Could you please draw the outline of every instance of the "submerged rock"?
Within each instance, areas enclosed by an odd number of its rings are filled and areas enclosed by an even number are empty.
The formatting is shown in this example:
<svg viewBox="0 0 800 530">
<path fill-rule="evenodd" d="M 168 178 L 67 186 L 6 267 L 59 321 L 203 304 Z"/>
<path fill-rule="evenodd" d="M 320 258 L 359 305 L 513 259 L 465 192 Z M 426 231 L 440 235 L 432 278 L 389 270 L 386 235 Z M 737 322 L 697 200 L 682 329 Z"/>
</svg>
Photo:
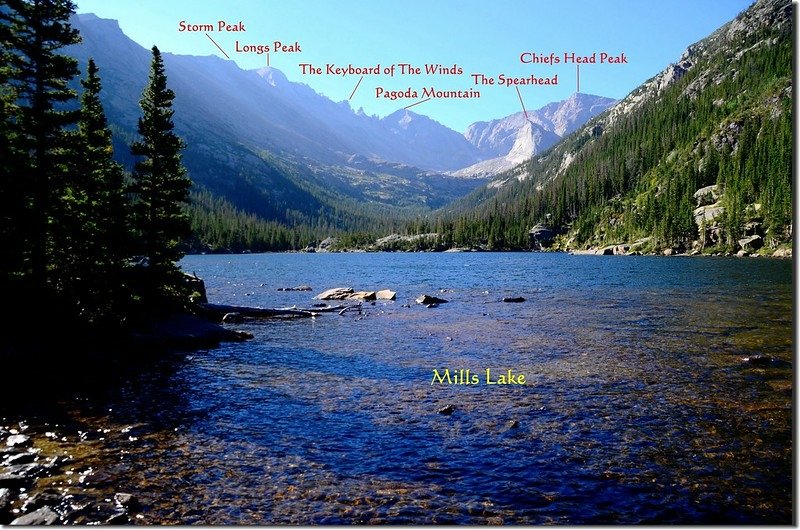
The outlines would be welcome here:
<svg viewBox="0 0 800 530">
<path fill-rule="evenodd" d="M 132 494 L 126 493 L 116 493 L 114 496 L 114 500 L 117 506 L 129 510 L 135 509 L 139 506 L 138 501 Z"/>
<path fill-rule="evenodd" d="M 11 504 L 12 500 L 11 499 L 10 489 L 6 488 L 0 488 L 0 518 Z"/>
<path fill-rule="evenodd" d="M 32 479 L 24 475 L 15 474 L 6 472 L 7 473 L 0 473 L 0 487 L 9 488 L 14 488 L 25 487 Z"/>
<path fill-rule="evenodd" d="M 58 492 L 52 489 L 47 489 L 47 490 L 33 494 L 22 504 L 22 512 L 31 512 L 40 508 L 48 506 L 58 506 L 62 500 L 62 496 L 58 494 Z"/>
<path fill-rule="evenodd" d="M 291 287 L 286 287 L 278 288 L 278 291 L 313 291 L 312 287 L 305 285 L 299 285 L 301 286 Z"/>
<path fill-rule="evenodd" d="M 749 357 L 741 358 L 742 365 L 762 368 L 767 367 L 774 368 L 789 369 L 792 367 L 792 363 L 775 357 L 757 354 Z"/>
<path fill-rule="evenodd" d="M 21 447 L 31 445 L 30 437 L 26 435 L 22 434 L 15 434 L 8 437 L 5 444 L 9 447 Z"/>
<path fill-rule="evenodd" d="M 41 474 L 45 471 L 45 466 L 38 463 L 27 463 L 17 465 L 7 466 L 6 469 L 7 473 L 12 475 L 29 476 L 36 476 Z"/>
<path fill-rule="evenodd" d="M 59 519 L 59 515 L 50 508 L 46 506 L 44 506 L 30 513 L 17 518 L 12 521 L 9 525 L 51 525 L 56 523 Z"/>
<path fill-rule="evenodd" d="M 106 520 L 103 524 L 108 525 L 126 525 L 131 522 L 127 513 L 123 512 L 118 512 L 113 515 Z"/>
<path fill-rule="evenodd" d="M 32 462 L 36 459 L 37 455 L 31 452 L 12 454 L 6 457 L 2 464 L 2 465 L 9 466 L 14 465 L 27 464 Z"/>
</svg>

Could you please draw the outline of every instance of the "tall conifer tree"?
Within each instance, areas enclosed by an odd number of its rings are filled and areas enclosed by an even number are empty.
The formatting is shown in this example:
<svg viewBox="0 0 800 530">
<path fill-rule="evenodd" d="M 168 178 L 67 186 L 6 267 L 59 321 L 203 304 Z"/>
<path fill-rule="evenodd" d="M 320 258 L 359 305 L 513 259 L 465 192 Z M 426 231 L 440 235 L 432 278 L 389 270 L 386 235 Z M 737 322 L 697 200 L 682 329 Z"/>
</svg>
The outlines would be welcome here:
<svg viewBox="0 0 800 530">
<path fill-rule="evenodd" d="M 111 134 L 107 126 L 106 116 L 99 97 L 101 86 L 97 65 L 89 58 L 86 77 L 81 81 L 84 91 L 81 98 L 81 107 L 76 138 L 76 150 L 71 171 L 72 177 L 71 184 L 64 198 L 68 221 L 68 245 L 64 248 L 65 260 L 69 265 L 69 280 L 73 295 L 80 305 L 84 318 L 91 320 L 114 318 L 120 315 L 120 305 L 124 303 L 125 293 L 123 274 L 127 258 L 132 254 L 129 224 L 129 210 L 122 167 L 114 161 Z"/>
<path fill-rule="evenodd" d="M 150 284 L 157 289 L 176 287 L 179 282 L 179 272 L 175 263 L 183 256 L 178 243 L 190 234 L 190 225 L 185 206 L 188 202 L 191 183 L 182 164 L 181 153 L 185 143 L 174 133 L 173 113 L 172 105 L 175 95 L 168 87 L 163 60 L 158 48 L 154 46 L 149 80 L 140 103 L 143 113 L 138 123 L 139 140 L 132 145 L 132 154 L 144 158 L 136 163 L 131 190 L 136 195 L 133 207 L 134 227 L 139 244 L 139 252 L 148 259 Z"/>
<path fill-rule="evenodd" d="M 0 262 L 0 288 L 7 288 L 14 280 L 18 280 L 24 269 L 23 251 L 24 247 L 19 230 L 20 224 L 26 220 L 26 201 L 21 180 L 25 160 L 19 148 L 18 108 L 16 101 L 16 92 L 10 84 L 11 80 L 17 73 L 13 65 L 14 57 L 14 36 L 11 30 L 11 12 L 8 6 L 0 6 L 0 246 L 5 252 L 5 257 Z"/>
<path fill-rule="evenodd" d="M 9 213 L 16 218 L 4 221 L 16 223 L 17 239 L 21 245 L 22 266 L 30 272 L 34 285 L 59 288 L 61 274 L 53 256 L 60 235 L 57 229 L 63 214 L 60 201 L 68 179 L 65 155 L 69 150 L 68 127 L 76 122 L 76 111 L 63 110 L 63 105 L 77 96 L 67 83 L 77 74 L 77 61 L 59 52 L 62 48 L 80 42 L 78 32 L 70 26 L 68 19 L 75 9 L 71 0 L 5 0 L 0 16 L 5 27 L 2 34 L 5 82 L 3 89 L 4 106 L 12 111 L 12 117 L 5 116 L 3 135 L 14 140 L 2 148 L 20 157 L 12 157 L 13 167 L 4 169 L 3 179 L 16 179 L 9 201 L 13 201 Z"/>
</svg>

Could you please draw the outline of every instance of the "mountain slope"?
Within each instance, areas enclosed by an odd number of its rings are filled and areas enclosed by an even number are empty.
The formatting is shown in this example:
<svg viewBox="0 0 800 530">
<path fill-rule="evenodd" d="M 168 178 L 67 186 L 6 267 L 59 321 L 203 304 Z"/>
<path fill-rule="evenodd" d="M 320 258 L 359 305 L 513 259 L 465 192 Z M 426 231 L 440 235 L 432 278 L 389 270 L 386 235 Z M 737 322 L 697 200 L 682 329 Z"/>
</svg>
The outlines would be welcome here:
<svg viewBox="0 0 800 530">
<path fill-rule="evenodd" d="M 496 175 L 510 169 L 560 141 L 561 137 L 538 124 L 525 120 L 523 114 L 522 123 L 515 123 L 519 120 L 507 120 L 501 125 L 495 128 L 495 136 L 496 143 L 488 148 L 494 151 L 503 151 L 506 145 L 511 144 L 506 153 L 502 155 L 482 161 L 452 173 L 454 176 L 465 177 L 483 177 Z"/>
<path fill-rule="evenodd" d="M 576 93 L 565 100 L 548 104 L 534 111 L 528 113 L 527 117 L 521 112 L 499 119 L 471 124 L 465 134 L 466 139 L 484 154 L 490 158 L 451 173 L 456 176 L 478 176 L 495 175 L 511 168 L 523 161 L 550 148 L 564 137 L 596 115 L 613 105 L 616 101 L 607 97 Z"/>
<path fill-rule="evenodd" d="M 177 133 L 187 141 L 184 162 L 194 183 L 249 213 L 290 225 L 298 223 L 325 224 L 341 222 L 343 205 L 349 205 L 348 219 L 362 218 L 355 224 L 366 227 L 369 223 L 362 215 L 366 210 L 398 218 L 440 206 L 469 192 L 476 184 L 415 167 L 418 162 L 422 166 L 455 168 L 478 160 L 477 150 L 457 133 L 436 122 L 409 112 L 404 130 L 391 121 L 354 112 L 346 102 L 335 103 L 302 84 L 290 83 L 278 70 L 243 71 L 232 62 L 215 57 L 179 56 L 163 53 L 170 86 L 175 92 L 175 121 Z M 72 24 L 80 31 L 83 42 L 67 50 L 84 69 L 89 56 L 99 65 L 104 88 L 101 94 L 113 133 L 116 157 L 130 169 L 133 163 L 127 146 L 135 139 L 141 93 L 148 76 L 150 53 L 123 34 L 116 22 L 85 14 L 71 17 Z M 425 143 L 411 143 L 415 136 L 424 137 Z M 354 156 L 359 162 L 355 167 L 351 162 Z"/>
<path fill-rule="evenodd" d="M 778 0 L 761 0 L 704 40 L 690 46 L 679 60 L 627 96 L 624 100 L 584 125 L 553 149 L 499 176 L 495 181 L 449 208 L 454 245 L 492 242 L 496 248 L 529 246 L 528 229 L 538 222 L 549 223 L 553 229 L 570 231 L 561 241 L 562 248 L 613 245 L 641 241 L 641 249 L 667 249 L 673 251 L 756 251 L 760 245 L 772 249 L 791 239 L 792 194 L 792 31 L 791 4 Z"/>
<path fill-rule="evenodd" d="M 319 94 L 305 84 L 290 82 L 278 69 L 267 67 L 255 71 L 266 81 L 271 93 L 280 100 L 275 103 L 283 108 L 292 108 L 299 114 L 312 116 L 316 123 L 324 124 L 329 129 L 324 136 L 339 138 L 341 143 L 334 144 L 334 150 L 346 156 L 356 155 L 382 162 L 394 162 L 434 171 L 447 171 L 480 160 L 480 153 L 461 135 L 435 121 L 407 110 L 402 110 L 382 119 L 359 112 L 354 112 L 346 101 L 336 103 Z M 280 117 L 280 124 L 288 130 L 294 129 L 295 121 Z M 315 153 L 306 152 L 307 156 L 315 157 Z"/>
</svg>

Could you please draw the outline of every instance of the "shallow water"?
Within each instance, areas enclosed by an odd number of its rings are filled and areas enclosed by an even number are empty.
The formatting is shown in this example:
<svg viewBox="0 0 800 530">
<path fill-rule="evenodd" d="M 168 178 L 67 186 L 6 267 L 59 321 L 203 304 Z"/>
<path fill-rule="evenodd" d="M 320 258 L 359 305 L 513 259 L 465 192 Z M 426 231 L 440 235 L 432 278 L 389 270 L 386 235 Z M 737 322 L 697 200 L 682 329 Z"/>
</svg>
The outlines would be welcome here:
<svg viewBox="0 0 800 530">
<path fill-rule="evenodd" d="M 393 289 L 398 300 L 364 305 L 364 313 L 324 314 L 314 319 L 250 322 L 233 326 L 253 333 L 256 339 L 183 356 L 123 377 L 121 383 L 88 392 L 79 388 L 66 399 L 24 413 L 32 431 L 60 427 L 66 434 L 59 447 L 71 452 L 87 475 L 83 484 L 58 484 L 85 496 L 133 492 L 142 504 L 139 522 L 156 523 L 596 523 L 792 523 L 792 273 L 790 260 L 576 256 L 534 253 L 459 254 L 279 254 L 186 257 L 181 266 L 205 279 L 210 301 L 263 307 L 308 306 L 313 295 L 329 287 L 350 286 L 358 290 Z M 432 384 L 433 369 L 478 373 L 481 385 Z M 482 385 L 487 367 L 494 376 L 510 369 L 527 377 L 524 385 Z M 424 292 L 450 301 L 430 310 L 412 302 Z M 742 358 L 757 354 L 775 359 L 765 366 L 747 365 Z M 315 292 L 277 292 L 277 288 L 309 284 Z M 523 304 L 501 303 L 503 296 L 524 296 Z M 447 404 L 455 408 L 451 416 L 436 413 Z"/>
</svg>

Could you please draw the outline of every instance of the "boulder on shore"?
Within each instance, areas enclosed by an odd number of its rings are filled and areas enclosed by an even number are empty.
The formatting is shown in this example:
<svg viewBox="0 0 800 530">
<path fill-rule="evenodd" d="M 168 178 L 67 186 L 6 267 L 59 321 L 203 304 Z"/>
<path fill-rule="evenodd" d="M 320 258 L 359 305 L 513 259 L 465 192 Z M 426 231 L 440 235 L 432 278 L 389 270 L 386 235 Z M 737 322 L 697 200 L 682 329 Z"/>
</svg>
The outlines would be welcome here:
<svg viewBox="0 0 800 530">
<path fill-rule="evenodd" d="M 763 239 L 758 235 L 754 235 L 752 236 L 740 239 L 737 242 L 741 249 L 750 252 L 756 251 L 763 246 Z"/>
<path fill-rule="evenodd" d="M 330 252 L 331 248 L 338 244 L 339 240 L 333 237 L 328 237 L 319 243 L 318 248 L 317 246 L 316 252 Z"/>
</svg>

